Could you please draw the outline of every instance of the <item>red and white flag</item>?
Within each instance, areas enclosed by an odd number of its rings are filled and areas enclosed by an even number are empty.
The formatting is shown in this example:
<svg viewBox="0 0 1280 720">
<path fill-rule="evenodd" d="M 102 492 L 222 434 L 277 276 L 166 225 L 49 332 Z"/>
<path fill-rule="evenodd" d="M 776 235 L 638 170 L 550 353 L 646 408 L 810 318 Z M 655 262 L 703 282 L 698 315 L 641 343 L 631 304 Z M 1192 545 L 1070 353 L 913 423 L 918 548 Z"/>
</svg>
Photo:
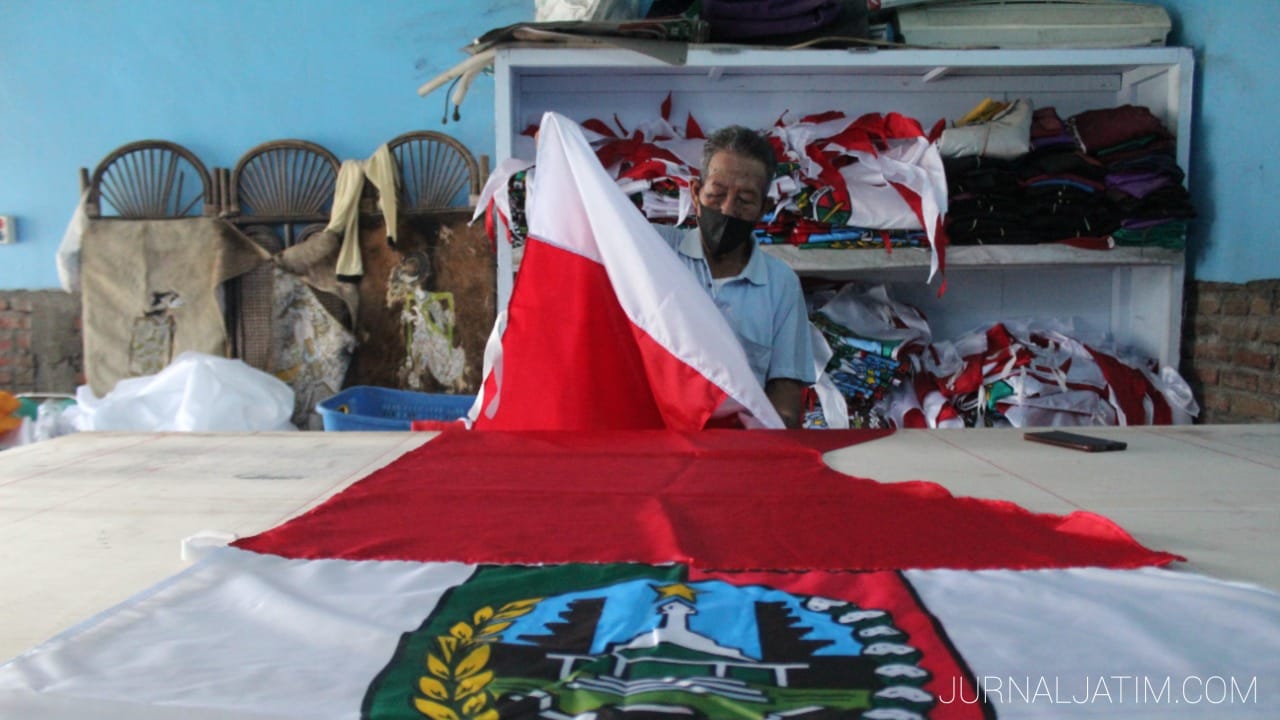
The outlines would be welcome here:
<svg viewBox="0 0 1280 720">
<path fill-rule="evenodd" d="M 486 352 L 483 390 L 472 418 L 477 429 L 526 430 L 613 429 L 655 429 L 694 430 L 721 423 L 781 429 L 782 423 L 752 372 L 736 336 L 706 293 L 599 162 L 578 126 L 562 115 L 546 113 L 539 130 L 536 177 L 528 193 L 529 235 L 509 306 L 500 316 Z"/>
<path fill-rule="evenodd" d="M 744 432 L 481 433 L 458 430 L 412 451 L 302 516 L 209 555 L 192 567 L 0 666 L 0 718 L 22 720 L 385 720 L 620 717 L 909 720 L 1047 720 L 1100 718 L 1269 719 L 1280 700 L 1280 596 L 1270 590 L 1154 567 L 1172 556 L 1146 549 L 1109 521 L 1087 513 L 1039 516 L 1006 502 L 954 497 L 928 482 L 881 484 L 840 474 L 826 466 L 819 451 L 854 442 L 853 432 Z"/>
</svg>

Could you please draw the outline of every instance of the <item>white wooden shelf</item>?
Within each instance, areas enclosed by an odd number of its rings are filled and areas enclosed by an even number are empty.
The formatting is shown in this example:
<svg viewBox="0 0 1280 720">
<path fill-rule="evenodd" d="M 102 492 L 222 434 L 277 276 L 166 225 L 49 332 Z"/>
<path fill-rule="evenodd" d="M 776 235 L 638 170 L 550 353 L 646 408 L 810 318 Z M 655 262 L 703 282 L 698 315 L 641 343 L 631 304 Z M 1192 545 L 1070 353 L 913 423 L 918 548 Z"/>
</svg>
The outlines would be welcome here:
<svg viewBox="0 0 1280 720">
<path fill-rule="evenodd" d="M 1189 167 L 1194 59 L 1190 48 L 995 50 L 799 50 L 712 45 L 690 47 L 679 64 L 634 51 L 608 48 L 512 48 L 499 51 L 495 61 L 496 158 L 533 158 L 533 142 L 520 133 L 552 109 L 580 122 L 594 118 L 631 127 L 657 117 L 664 101 L 671 98 L 671 123 L 679 128 L 690 115 L 706 130 L 733 123 L 765 128 L 782 116 L 840 110 L 853 117 L 868 113 L 900 112 L 929 127 L 939 120 L 955 120 L 987 97 L 998 100 L 1029 99 L 1035 107 L 1054 107 L 1062 119 L 1083 111 L 1130 104 L 1146 106 L 1176 137 L 1176 157 L 1184 172 Z M 1011 317 L 1070 318 L 1086 333 L 1173 366 L 1179 362 L 1184 252 L 1159 248 L 1119 248 L 1098 252 L 1063 245 L 963 246 L 947 250 L 947 293 L 938 298 L 938 280 L 927 286 L 928 252 L 920 249 L 804 250 L 789 246 L 767 246 L 803 276 L 886 282 L 894 296 L 922 307 L 939 339 Z"/>
<path fill-rule="evenodd" d="M 952 246 L 945 251 L 948 270 L 1055 267 L 1067 265 L 1125 267 L 1135 265 L 1179 266 L 1183 260 L 1183 251 L 1161 248 L 1135 247 L 1119 247 L 1108 250 L 1090 250 L 1059 244 L 1047 244 L 1034 246 L 996 245 L 974 246 Z M 763 250 L 788 263 L 799 274 L 834 278 L 860 277 L 868 271 L 903 270 L 920 270 L 927 275 L 931 253 L 928 249 L 904 247 L 887 251 L 881 248 L 837 249 L 819 248 L 807 249 L 792 245 L 765 245 Z"/>
</svg>

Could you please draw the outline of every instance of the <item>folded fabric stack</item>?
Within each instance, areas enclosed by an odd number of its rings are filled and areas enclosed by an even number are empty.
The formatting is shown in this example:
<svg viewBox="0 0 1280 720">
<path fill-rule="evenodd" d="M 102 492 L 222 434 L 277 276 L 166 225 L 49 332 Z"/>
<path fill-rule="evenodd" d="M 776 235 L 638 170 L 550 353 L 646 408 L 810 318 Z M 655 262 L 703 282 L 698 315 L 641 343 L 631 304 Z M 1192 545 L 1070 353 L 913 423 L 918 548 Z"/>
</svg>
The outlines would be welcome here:
<svg viewBox="0 0 1280 720">
<path fill-rule="evenodd" d="M 954 245 L 994 244 L 1034 244 L 1082 238 L 1104 238 L 1119 225 L 1116 212 L 1105 193 L 1103 164 L 1081 152 L 1075 138 L 1051 106 L 1030 111 L 1027 101 L 1016 102 L 1026 120 L 985 132 L 999 133 L 1000 145 L 976 142 L 943 144 L 950 199 L 947 229 Z M 944 140 L 957 130 L 952 129 L 943 134 Z"/>
<path fill-rule="evenodd" d="M 946 245 L 1069 243 L 1098 248 L 1120 245 L 1182 247 L 1193 210 L 1174 154 L 1175 140 L 1148 109 L 1131 105 L 1079 113 L 1064 121 L 1052 106 L 1033 110 L 1025 99 L 1005 103 L 986 100 L 946 131 L 937 125 L 927 134 L 917 120 L 894 113 L 850 117 L 836 110 L 795 119 L 785 115 L 765 132 L 780 163 L 768 193 L 776 208 L 755 228 L 758 243 L 789 244 L 805 248 L 931 248 L 931 278 L 938 270 Z M 587 119 L 582 125 L 602 164 L 651 222 L 693 225 L 689 182 L 698 175 L 705 133 L 691 116 L 682 130 L 670 124 L 671 98 L 666 98 L 659 118 L 628 129 L 618 120 Z M 518 243 L 523 240 L 522 202 L 527 170 L 503 177 L 508 192 L 494 196 Z"/>
<path fill-rule="evenodd" d="M 917 120 L 895 113 L 869 113 L 853 119 L 838 110 L 794 119 L 784 115 L 767 133 L 780 165 L 769 194 L 778 209 L 758 230 L 757 237 L 807 247 L 866 247 L 927 246 L 932 249 L 930 278 L 937 272 L 947 243 L 942 221 L 947 211 L 946 175 L 932 133 L 926 134 Z"/>
<path fill-rule="evenodd" d="M 1027 206 L 1024 201 L 1016 170 L 1016 161 L 979 155 L 944 159 L 950 196 L 946 227 L 952 245 L 1029 244 L 1039 241 L 1029 232 Z"/>
<path fill-rule="evenodd" d="M 814 353 L 820 358 L 829 356 L 818 383 L 833 389 L 843 404 L 837 417 L 847 416 L 849 428 L 889 427 L 886 411 L 888 398 L 894 390 L 909 383 L 913 369 L 912 360 L 926 348 L 930 337 L 927 323 L 917 309 L 890 299 L 884 286 L 864 286 L 857 283 L 849 283 L 837 289 L 810 295 L 810 319 L 827 345 L 828 353 L 819 348 Z M 814 421 L 808 427 L 821 427 Z M 831 399 L 834 394 L 826 394 L 825 399 Z"/>
<path fill-rule="evenodd" d="M 1119 226 L 1116 210 L 1105 193 L 1105 169 L 1101 162 L 1082 153 L 1073 142 L 1040 143 L 1034 150 L 1019 158 L 1017 170 L 1028 222 L 1028 232 L 1039 242 L 1055 242 L 1078 238 L 1104 238 Z M 1053 108 L 1044 108 L 1037 112 L 1057 118 Z M 1053 121 L 1044 123 L 1053 126 Z"/>
<path fill-rule="evenodd" d="M 949 202 L 947 230 L 952 243 L 956 245 L 1029 244 L 1041 241 L 1030 229 L 1032 214 L 1021 184 L 1018 160 L 1032 148 L 1031 135 L 1035 129 L 1034 120 L 1043 113 L 1031 111 L 1029 102 L 1004 103 L 986 99 L 941 134 L 940 147 L 948 182 Z"/>
<path fill-rule="evenodd" d="M 829 222 L 809 219 L 789 210 L 780 210 L 767 214 L 753 231 L 759 244 L 789 244 L 808 249 L 824 248 L 839 249 L 896 248 L 900 247 L 929 248 L 928 235 L 922 230 L 900 230 L 865 228 L 849 226 L 834 226 Z"/>
<path fill-rule="evenodd" d="M 1114 244 L 1182 247 L 1187 218 L 1194 216 L 1173 151 L 1175 141 L 1148 109 L 1131 105 L 1080 113 L 1063 122 L 1053 107 L 1035 109 L 1025 125 L 1012 110 L 1025 105 L 1025 100 L 1007 106 L 986 101 L 962 120 L 977 116 L 979 123 L 945 130 L 941 141 L 950 197 L 946 228 L 953 245 L 1067 242 L 1101 248 Z M 995 115 L 987 119 L 982 111 L 995 108 Z"/>
<path fill-rule="evenodd" d="M 1182 184 L 1185 175 L 1175 159 L 1176 142 L 1160 120 L 1145 107 L 1125 105 L 1115 108 L 1087 111 L 1068 118 L 1068 123 L 1082 149 L 1104 166 L 1106 194 L 1118 210 L 1117 227 L 1112 237 L 1118 245 L 1153 246 L 1180 248 L 1184 246 L 1187 222 L 1196 215 L 1189 196 Z"/>
<path fill-rule="evenodd" d="M 832 357 L 824 370 L 845 400 L 851 428 L 886 427 L 888 423 L 876 407 L 891 390 L 909 380 L 909 367 L 892 356 L 897 343 L 861 337 L 818 312 L 811 318 L 832 349 Z"/>
</svg>

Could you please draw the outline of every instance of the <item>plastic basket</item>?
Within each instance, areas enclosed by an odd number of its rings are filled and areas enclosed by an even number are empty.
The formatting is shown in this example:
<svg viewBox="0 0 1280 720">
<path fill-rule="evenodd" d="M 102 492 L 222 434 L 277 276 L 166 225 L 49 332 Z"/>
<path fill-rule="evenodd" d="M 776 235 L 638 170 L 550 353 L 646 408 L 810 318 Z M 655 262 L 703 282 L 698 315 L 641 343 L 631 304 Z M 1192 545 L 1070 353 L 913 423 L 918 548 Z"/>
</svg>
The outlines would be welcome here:
<svg viewBox="0 0 1280 720">
<path fill-rule="evenodd" d="M 324 431 L 409 431 L 413 420 L 455 420 L 465 415 L 473 403 L 475 396 L 421 393 L 371 386 L 354 386 L 318 403 L 317 410 L 322 416 Z"/>
</svg>

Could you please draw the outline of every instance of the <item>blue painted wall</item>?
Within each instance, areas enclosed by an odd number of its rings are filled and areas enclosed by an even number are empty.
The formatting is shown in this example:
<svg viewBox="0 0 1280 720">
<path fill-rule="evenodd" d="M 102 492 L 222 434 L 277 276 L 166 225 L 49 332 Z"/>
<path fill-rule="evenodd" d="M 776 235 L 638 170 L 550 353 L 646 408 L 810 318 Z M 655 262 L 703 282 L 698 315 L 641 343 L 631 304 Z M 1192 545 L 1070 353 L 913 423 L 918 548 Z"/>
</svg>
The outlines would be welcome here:
<svg viewBox="0 0 1280 720">
<path fill-rule="evenodd" d="M 53 258 L 78 194 L 77 168 L 91 167 L 118 145 L 144 138 L 170 139 L 190 147 L 208 166 L 230 167 L 246 149 L 269 138 L 298 137 L 320 142 L 342 158 L 365 158 L 380 144 L 410 129 L 444 129 L 479 154 L 493 154 L 492 79 L 481 78 L 469 93 L 461 122 L 441 126 L 442 92 L 421 100 L 415 88 L 466 57 L 459 48 L 488 29 L 533 18 L 533 0 L 180 0 L 6 0 L 0 1 L 0 143 L 0 212 L 18 216 L 20 244 L 0 247 L 0 289 L 37 289 L 57 287 Z M 1190 266 L 1195 279 L 1238 282 L 1280 276 L 1280 169 L 1274 118 L 1280 109 L 1280 85 L 1270 76 L 1280 64 L 1280 3 L 1275 0 L 1160 0 L 1175 20 L 1171 43 L 1195 47 L 1198 66 L 1194 104 L 1191 188 L 1202 217 L 1194 225 Z"/>
<path fill-rule="evenodd" d="M 1169 43 L 1194 47 L 1197 66 L 1193 114 L 1193 137 L 1190 186 L 1200 216 L 1193 226 L 1192 247 L 1188 257 L 1190 274 L 1197 280 L 1239 282 L 1280 277 L 1280 134 L 1277 130 L 1277 114 L 1280 110 L 1280 84 L 1274 75 L 1280 64 L 1280 3 L 1275 0 L 1228 0 L 1220 3 L 1201 0 L 1161 0 L 1173 19 L 1174 31 Z"/>
<path fill-rule="evenodd" d="M 294 136 L 320 143 L 342 158 L 367 158 L 381 144 L 408 130 L 440 129 L 458 138 L 476 154 L 493 154 L 493 83 L 490 77 L 478 78 L 463 104 L 461 121 L 442 126 L 443 91 L 422 99 L 415 92 L 420 85 L 468 57 L 461 48 L 488 29 L 533 19 L 534 0 L 99 0 L 1 0 L 0 21 L 6 38 L 0 44 L 0 213 L 17 216 L 20 243 L 0 247 L 0 289 L 56 289 L 55 253 L 79 195 L 78 167 L 92 167 L 117 146 L 144 138 L 166 139 L 188 146 L 208 167 L 232 167 L 243 152 L 263 141 Z"/>
</svg>

